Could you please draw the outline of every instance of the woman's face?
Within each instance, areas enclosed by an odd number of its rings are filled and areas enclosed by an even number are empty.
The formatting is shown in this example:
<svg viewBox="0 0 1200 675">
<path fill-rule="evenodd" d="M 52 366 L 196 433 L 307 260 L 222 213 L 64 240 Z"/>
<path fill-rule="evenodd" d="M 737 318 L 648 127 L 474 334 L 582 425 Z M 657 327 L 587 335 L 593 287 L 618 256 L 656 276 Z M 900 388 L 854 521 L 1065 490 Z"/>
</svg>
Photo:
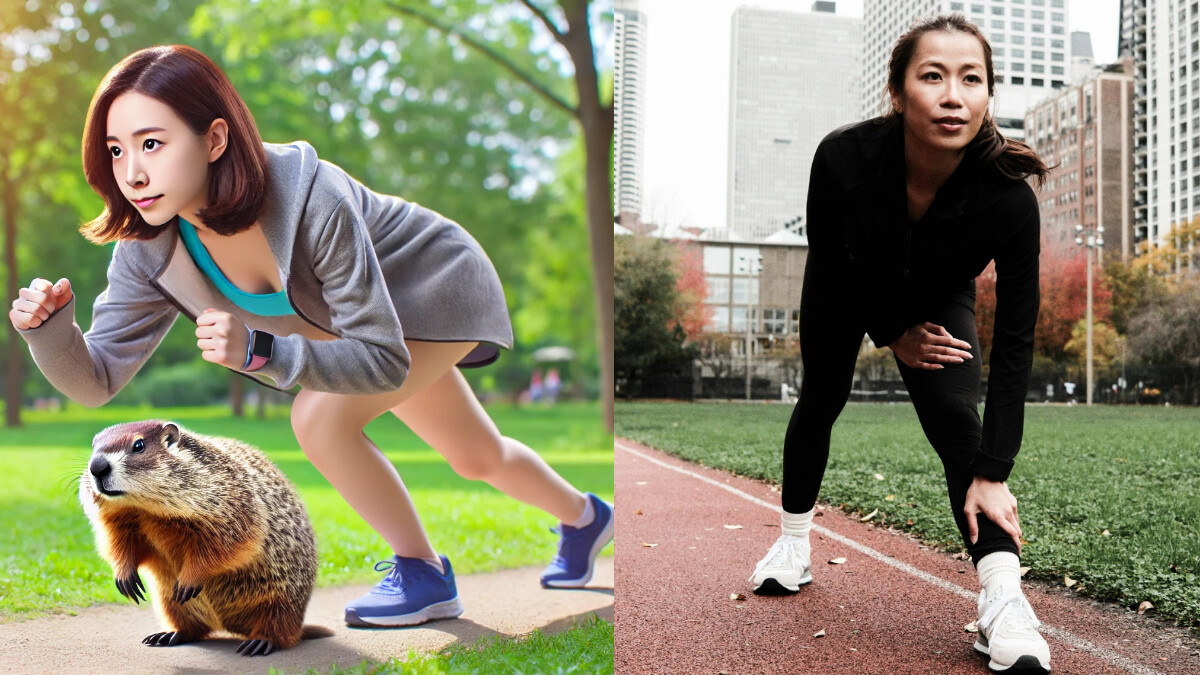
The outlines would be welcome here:
<svg viewBox="0 0 1200 675">
<path fill-rule="evenodd" d="M 903 116 L 906 146 L 925 152 L 961 152 L 979 131 L 987 113 L 989 101 L 985 60 L 982 43 L 973 35 L 956 31 L 933 30 L 921 36 L 905 74 L 903 92 L 892 94 L 893 105 Z"/>
<path fill-rule="evenodd" d="M 170 107 L 158 100 L 136 92 L 126 92 L 112 101 L 107 118 L 107 144 L 112 157 L 112 168 L 115 179 L 125 198 L 132 202 L 148 224 L 156 226 L 166 224 L 178 213 L 191 222 L 197 222 L 196 210 L 204 207 L 207 199 L 209 166 L 224 149 L 224 134 L 220 138 L 219 148 L 212 148 L 211 134 L 197 135 Z"/>
</svg>

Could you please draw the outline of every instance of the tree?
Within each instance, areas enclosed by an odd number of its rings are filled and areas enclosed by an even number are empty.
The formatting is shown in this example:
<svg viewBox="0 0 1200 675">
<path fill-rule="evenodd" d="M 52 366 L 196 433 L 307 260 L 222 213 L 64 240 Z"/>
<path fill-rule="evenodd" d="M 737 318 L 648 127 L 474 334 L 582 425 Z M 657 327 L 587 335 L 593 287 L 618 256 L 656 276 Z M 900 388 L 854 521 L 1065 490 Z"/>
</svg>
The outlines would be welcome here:
<svg viewBox="0 0 1200 675">
<path fill-rule="evenodd" d="M 675 245 L 676 251 L 674 272 L 676 279 L 677 305 L 674 317 L 675 323 L 681 326 L 688 340 L 696 341 L 704 331 L 713 316 L 712 308 L 705 302 L 708 296 L 708 288 L 703 266 L 702 248 L 695 246 L 691 246 L 683 241 L 676 241 Z"/>
<path fill-rule="evenodd" d="M 1086 256 L 1084 251 L 1080 250 L 1071 255 L 1069 251 L 1065 257 L 1050 257 L 1042 261 L 1040 275 L 1040 308 L 1035 330 L 1035 350 L 1057 362 L 1067 358 L 1066 346 L 1070 339 L 1074 325 L 1086 316 Z M 1093 322 L 1108 321 L 1111 292 L 1104 284 L 1102 275 L 1093 273 Z"/>
<path fill-rule="evenodd" d="M 1132 314 L 1138 309 L 1147 305 L 1159 302 L 1167 292 L 1167 287 L 1163 277 L 1151 273 L 1151 264 L 1138 264 L 1136 260 L 1132 266 L 1113 261 L 1104 268 L 1104 284 L 1112 290 L 1110 313 L 1110 322 L 1119 334 L 1129 335 L 1129 321 Z"/>
<path fill-rule="evenodd" d="M 1106 321 L 1093 322 L 1093 362 L 1095 367 L 1102 369 L 1107 367 L 1116 361 L 1120 352 L 1120 342 L 1121 338 L 1115 328 Z M 1086 318 L 1078 321 L 1072 328 L 1071 337 L 1064 347 L 1064 352 L 1074 359 L 1075 364 L 1081 367 L 1086 367 L 1087 351 L 1087 323 Z"/>
<path fill-rule="evenodd" d="M 657 376 L 675 374 L 694 359 L 697 349 L 684 347 L 685 336 L 682 328 L 675 320 L 678 298 L 676 287 L 674 249 L 662 240 L 637 236 L 624 236 L 616 239 L 614 277 L 614 364 L 622 392 L 627 398 L 640 394 L 645 383 Z"/>
<path fill-rule="evenodd" d="M 989 361 L 993 335 L 996 305 L 996 274 L 994 261 L 992 260 L 976 280 L 976 325 L 982 363 L 986 365 Z"/>
</svg>

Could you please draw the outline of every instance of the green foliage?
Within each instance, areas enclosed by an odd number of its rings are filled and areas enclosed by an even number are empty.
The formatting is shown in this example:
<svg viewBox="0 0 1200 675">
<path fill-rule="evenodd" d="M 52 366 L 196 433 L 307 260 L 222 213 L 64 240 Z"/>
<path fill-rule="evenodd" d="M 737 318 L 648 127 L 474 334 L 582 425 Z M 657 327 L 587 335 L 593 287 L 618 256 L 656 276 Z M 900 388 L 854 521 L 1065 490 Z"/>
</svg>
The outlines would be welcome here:
<svg viewBox="0 0 1200 675">
<path fill-rule="evenodd" d="M 638 396 L 643 382 L 657 373 L 678 373 L 696 357 L 696 347 L 684 345 L 685 337 L 682 328 L 674 321 L 678 304 L 675 271 L 676 249 L 663 240 L 637 236 L 623 236 L 615 238 L 614 306 L 614 358 L 618 390 L 626 396 Z"/>
<path fill-rule="evenodd" d="M 125 603 L 112 584 L 112 569 L 97 555 L 89 524 L 77 500 L 77 480 L 85 468 L 94 434 L 113 424 L 141 419 L 169 419 L 200 433 L 238 438 L 261 448 L 295 484 L 316 530 L 320 559 L 318 586 L 377 582 L 372 564 L 388 555 L 386 544 L 351 509 L 304 457 L 291 432 L 288 409 L 272 408 L 266 420 L 232 418 L 224 408 L 72 408 L 60 413 L 28 412 L 25 426 L 0 433 L 0 462 L 7 470 L 0 477 L 0 602 L 0 620 L 30 616 L 103 602 Z M 366 432 L 396 467 L 406 484 L 435 547 L 453 561 L 456 572 L 464 574 L 547 563 L 553 555 L 556 539 L 547 530 L 554 518 L 505 496 L 486 484 L 460 479 L 444 460 L 389 414 L 368 425 Z M 612 438 L 595 423 L 601 412 L 596 404 L 560 404 L 552 408 L 497 406 L 488 409 L 501 431 L 537 450 L 561 475 L 578 488 L 612 500 Z"/>
<path fill-rule="evenodd" d="M 1023 446 L 1008 484 L 1020 503 L 1021 525 L 1026 540 L 1021 561 L 1032 568 L 1029 577 L 1061 582 L 1065 574 L 1079 581 L 1076 592 L 1135 608 L 1143 600 L 1151 599 L 1160 615 L 1187 626 L 1200 627 L 1200 455 L 1200 444 L 1194 432 L 1200 422 L 1200 409 L 1046 407 L 1027 407 Z M 879 509 L 878 523 L 909 531 L 930 544 L 959 552 L 964 544 L 951 516 L 941 463 L 926 441 L 912 407 L 849 404 L 833 429 L 830 457 L 818 499 L 861 515 Z M 778 483 L 782 477 L 780 445 L 791 413 L 791 406 L 631 403 L 617 406 L 617 432 L 691 461 Z"/>
<path fill-rule="evenodd" d="M 175 363 L 157 368 L 144 370 L 141 377 L 124 388 L 113 400 L 112 405 L 161 407 L 176 406 L 201 406 L 216 403 L 228 395 L 230 378 L 239 376 L 224 368 L 198 358 L 191 361 Z"/>
</svg>

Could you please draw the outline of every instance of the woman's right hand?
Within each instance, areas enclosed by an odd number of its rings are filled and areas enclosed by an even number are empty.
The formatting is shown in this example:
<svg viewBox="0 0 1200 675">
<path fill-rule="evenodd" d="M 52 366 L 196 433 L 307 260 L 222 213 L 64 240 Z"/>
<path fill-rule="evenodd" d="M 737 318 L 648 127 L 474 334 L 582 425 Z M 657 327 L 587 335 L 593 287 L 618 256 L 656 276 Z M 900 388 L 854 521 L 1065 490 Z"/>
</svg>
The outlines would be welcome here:
<svg viewBox="0 0 1200 675">
<path fill-rule="evenodd" d="M 14 300 L 9 315 L 12 324 L 21 331 L 36 328 L 49 319 L 52 314 L 63 307 L 72 299 L 73 295 L 69 279 L 63 278 L 53 284 L 46 279 L 36 278 L 25 288 L 20 289 L 18 299 Z"/>
<path fill-rule="evenodd" d="M 956 364 L 972 358 L 970 351 L 971 346 L 968 342 L 952 337 L 944 327 L 926 322 L 911 326 L 904 334 L 889 346 L 899 360 L 906 365 L 915 369 L 935 370 L 944 368 L 943 364 L 947 363 Z"/>
</svg>

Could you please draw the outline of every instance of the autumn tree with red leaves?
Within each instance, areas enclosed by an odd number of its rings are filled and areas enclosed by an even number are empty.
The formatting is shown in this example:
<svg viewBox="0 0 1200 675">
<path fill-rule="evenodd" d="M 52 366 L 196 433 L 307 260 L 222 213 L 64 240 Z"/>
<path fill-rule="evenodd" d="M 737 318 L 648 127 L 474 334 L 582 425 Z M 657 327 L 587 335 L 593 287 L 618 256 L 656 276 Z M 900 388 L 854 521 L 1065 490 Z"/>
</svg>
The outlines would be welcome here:
<svg viewBox="0 0 1200 675">
<path fill-rule="evenodd" d="M 1075 324 L 1086 318 L 1087 306 L 1087 253 L 1081 248 L 1075 251 L 1068 251 L 1061 255 L 1042 256 L 1040 275 L 1040 306 L 1035 333 L 1035 351 L 1055 361 L 1062 361 L 1071 357 L 1065 346 L 1070 342 Z M 1109 318 L 1112 296 L 1101 268 L 1093 269 L 1093 323 L 1107 322 Z"/>
<path fill-rule="evenodd" d="M 703 266 L 702 248 L 683 241 L 675 241 L 676 252 L 674 262 L 677 297 L 677 301 L 674 318 L 675 323 L 682 327 L 688 341 L 697 341 L 712 317 L 712 308 L 705 302 L 708 295 L 708 288 Z"/>
</svg>

